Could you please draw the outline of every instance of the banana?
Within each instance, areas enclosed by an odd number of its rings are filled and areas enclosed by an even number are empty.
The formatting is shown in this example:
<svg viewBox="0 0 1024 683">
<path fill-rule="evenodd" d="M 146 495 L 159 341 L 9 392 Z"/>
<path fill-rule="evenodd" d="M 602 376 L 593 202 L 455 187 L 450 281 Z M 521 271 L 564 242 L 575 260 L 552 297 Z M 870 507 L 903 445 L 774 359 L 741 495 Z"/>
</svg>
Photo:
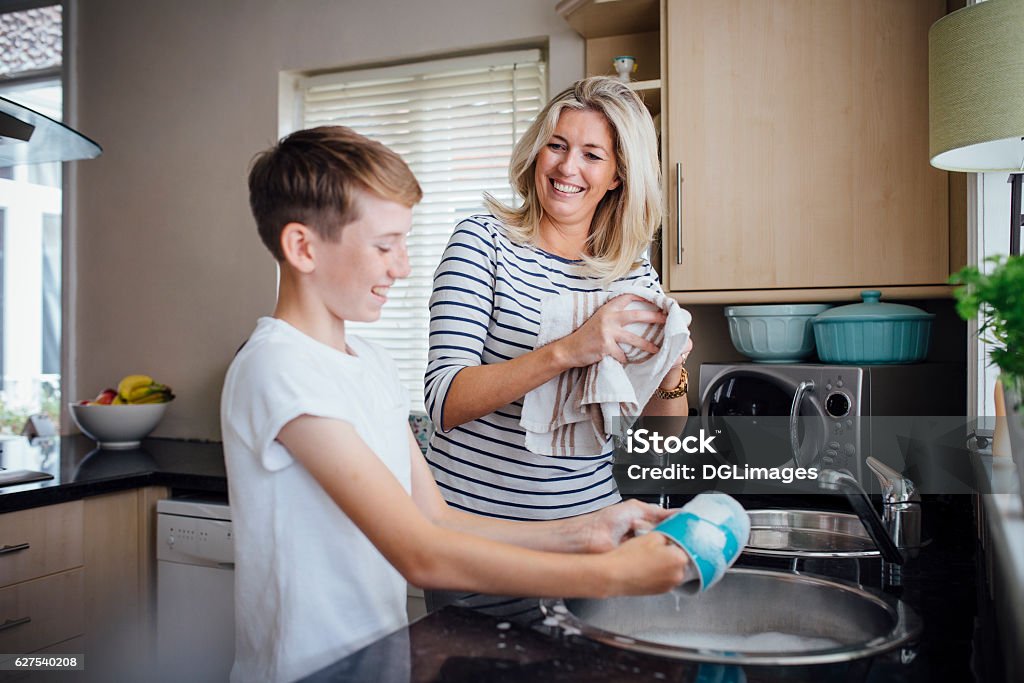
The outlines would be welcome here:
<svg viewBox="0 0 1024 683">
<path fill-rule="evenodd" d="M 128 401 L 134 404 L 166 401 L 173 397 L 170 391 L 166 386 L 158 384 L 154 384 L 148 387 L 133 391 Z"/>
<path fill-rule="evenodd" d="M 173 395 L 168 392 L 155 392 L 147 396 L 141 398 L 137 400 L 133 400 L 132 404 L 137 405 L 167 402 L 174 398 Z"/>
<path fill-rule="evenodd" d="M 135 374 L 126 376 L 118 383 L 117 396 L 114 400 L 113 404 L 146 404 L 168 402 L 173 400 L 174 396 L 169 386 L 156 382 L 151 376 Z"/>
<path fill-rule="evenodd" d="M 128 395 L 127 398 L 130 402 L 136 402 L 152 394 L 166 391 L 167 388 L 164 385 L 154 382 L 150 384 L 133 388 Z"/>
<path fill-rule="evenodd" d="M 126 402 L 130 402 L 134 391 L 150 385 L 154 382 L 153 378 L 149 376 L 136 374 L 123 377 L 118 384 L 118 395 Z"/>
</svg>

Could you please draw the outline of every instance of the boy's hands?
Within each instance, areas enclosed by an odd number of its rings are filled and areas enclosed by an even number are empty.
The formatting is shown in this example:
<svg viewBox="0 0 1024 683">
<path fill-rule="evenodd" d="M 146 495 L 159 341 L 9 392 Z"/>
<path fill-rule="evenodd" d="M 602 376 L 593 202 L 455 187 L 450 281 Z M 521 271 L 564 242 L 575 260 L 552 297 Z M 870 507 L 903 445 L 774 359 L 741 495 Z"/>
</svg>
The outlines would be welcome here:
<svg viewBox="0 0 1024 683">
<path fill-rule="evenodd" d="M 586 534 L 585 552 L 605 552 L 615 548 L 638 532 L 648 531 L 660 522 L 673 514 L 677 510 L 668 510 L 656 505 L 644 503 L 637 500 L 628 500 L 578 518 L 587 525 L 585 530 Z"/>
<path fill-rule="evenodd" d="M 661 533 L 653 533 L 630 539 L 614 550 L 603 556 L 613 563 L 613 594 L 634 595 L 645 595 L 665 592 L 683 583 L 688 575 L 688 571 L 692 566 L 690 558 L 680 548 Z"/>
</svg>

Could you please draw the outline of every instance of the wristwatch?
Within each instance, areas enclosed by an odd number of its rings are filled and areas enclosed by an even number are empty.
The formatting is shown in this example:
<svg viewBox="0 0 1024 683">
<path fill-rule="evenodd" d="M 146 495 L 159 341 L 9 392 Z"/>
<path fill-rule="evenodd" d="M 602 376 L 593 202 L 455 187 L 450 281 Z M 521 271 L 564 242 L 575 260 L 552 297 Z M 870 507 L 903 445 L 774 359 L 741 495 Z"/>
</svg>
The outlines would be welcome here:
<svg viewBox="0 0 1024 683">
<path fill-rule="evenodd" d="M 666 390 L 658 387 L 655 393 L 657 398 L 666 400 L 679 398 L 687 394 L 688 388 L 688 374 L 685 367 L 680 367 L 680 376 L 679 381 L 676 387 L 670 390 Z"/>
</svg>

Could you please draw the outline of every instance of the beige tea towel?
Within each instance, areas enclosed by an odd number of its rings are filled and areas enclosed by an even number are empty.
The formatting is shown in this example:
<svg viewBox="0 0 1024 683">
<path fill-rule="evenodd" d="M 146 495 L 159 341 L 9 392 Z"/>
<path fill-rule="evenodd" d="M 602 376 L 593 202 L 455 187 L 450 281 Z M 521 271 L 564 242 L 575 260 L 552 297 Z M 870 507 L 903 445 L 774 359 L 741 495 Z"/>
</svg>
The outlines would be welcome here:
<svg viewBox="0 0 1024 683">
<path fill-rule="evenodd" d="M 628 308 L 659 308 L 667 314 L 666 324 L 635 323 L 626 329 L 651 341 L 661 349 L 654 355 L 631 346 L 622 345 L 628 361 L 624 366 L 609 355 L 593 366 L 571 369 L 529 392 L 525 397 L 520 424 L 526 431 L 526 448 L 534 453 L 561 456 L 600 454 L 617 418 L 623 421 L 618 427 L 622 431 L 636 419 L 670 368 L 680 356 L 689 337 L 690 314 L 669 297 L 649 288 L 634 285 L 617 291 L 581 292 L 552 295 L 542 301 L 538 348 L 570 334 L 581 326 L 603 305 L 613 298 L 623 294 L 633 294 L 644 298 L 648 302 L 632 302 Z"/>
</svg>

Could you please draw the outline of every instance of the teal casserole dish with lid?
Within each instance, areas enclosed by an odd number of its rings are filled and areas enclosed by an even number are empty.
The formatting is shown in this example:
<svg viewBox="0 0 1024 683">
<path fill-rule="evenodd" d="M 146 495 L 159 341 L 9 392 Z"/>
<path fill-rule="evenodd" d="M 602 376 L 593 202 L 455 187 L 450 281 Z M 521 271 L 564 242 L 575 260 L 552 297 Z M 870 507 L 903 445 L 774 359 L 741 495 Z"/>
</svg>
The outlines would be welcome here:
<svg viewBox="0 0 1024 683">
<path fill-rule="evenodd" d="M 862 303 L 837 307 L 819 314 L 812 322 L 818 355 L 822 362 L 842 364 L 897 364 L 923 361 L 928 353 L 933 315 L 913 306 L 880 302 L 881 292 L 876 290 L 861 291 Z"/>
</svg>

